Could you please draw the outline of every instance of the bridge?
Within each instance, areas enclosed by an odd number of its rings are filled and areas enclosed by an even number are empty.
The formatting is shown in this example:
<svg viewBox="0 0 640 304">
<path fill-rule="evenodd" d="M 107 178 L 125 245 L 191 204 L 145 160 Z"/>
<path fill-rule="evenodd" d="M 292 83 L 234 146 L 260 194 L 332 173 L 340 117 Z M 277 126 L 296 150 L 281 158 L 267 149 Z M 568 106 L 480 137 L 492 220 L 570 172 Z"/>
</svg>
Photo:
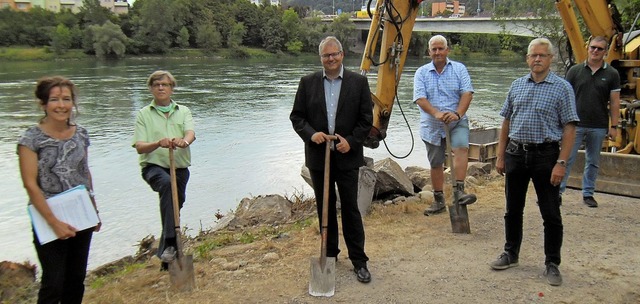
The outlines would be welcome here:
<svg viewBox="0 0 640 304">
<path fill-rule="evenodd" d="M 542 23 L 550 21 L 537 18 L 518 17 L 512 18 L 496 19 L 485 17 L 451 18 L 426 18 L 418 17 L 416 21 L 413 31 L 421 31 L 441 33 L 461 33 L 508 34 L 517 36 L 534 37 L 538 36 L 529 29 L 533 27 L 539 27 Z M 370 30 L 371 19 L 366 18 L 351 18 L 358 30 Z M 331 23 L 333 19 L 327 18 L 322 21 L 326 23 Z"/>
</svg>

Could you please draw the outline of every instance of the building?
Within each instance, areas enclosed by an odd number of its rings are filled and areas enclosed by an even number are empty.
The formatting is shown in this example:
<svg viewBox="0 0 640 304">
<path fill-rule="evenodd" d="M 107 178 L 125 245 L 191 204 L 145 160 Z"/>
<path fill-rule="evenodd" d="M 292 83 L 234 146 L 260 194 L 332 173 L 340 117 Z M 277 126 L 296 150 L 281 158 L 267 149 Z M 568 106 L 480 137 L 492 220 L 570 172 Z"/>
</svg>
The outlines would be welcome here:
<svg viewBox="0 0 640 304">
<path fill-rule="evenodd" d="M 117 14 L 123 14 L 128 13 L 129 5 L 127 1 L 128 0 L 100 0 L 100 2 L 102 6 L 107 8 L 111 11 Z"/>
<path fill-rule="evenodd" d="M 24 11 L 28 11 L 34 7 L 40 7 L 55 12 L 59 12 L 64 9 L 68 9 L 75 13 L 79 12 L 80 8 L 83 4 L 83 0 L 0 0 L 0 9 L 6 7 L 10 7 L 17 10 Z M 99 0 L 102 6 L 117 14 L 121 14 L 128 13 L 129 7 L 127 0 Z"/>
<path fill-rule="evenodd" d="M 263 0 L 250 0 L 250 2 L 256 5 L 263 5 L 261 4 L 265 1 Z M 268 0 L 266 1 L 270 1 L 271 5 L 275 5 L 276 6 L 280 5 L 280 0 Z"/>
<path fill-rule="evenodd" d="M 445 11 L 449 11 L 450 13 L 455 15 L 462 16 L 465 14 L 466 8 L 465 4 L 458 1 L 452 1 L 448 2 L 438 2 L 432 3 L 432 12 L 431 17 L 441 15 L 445 13 Z"/>
</svg>

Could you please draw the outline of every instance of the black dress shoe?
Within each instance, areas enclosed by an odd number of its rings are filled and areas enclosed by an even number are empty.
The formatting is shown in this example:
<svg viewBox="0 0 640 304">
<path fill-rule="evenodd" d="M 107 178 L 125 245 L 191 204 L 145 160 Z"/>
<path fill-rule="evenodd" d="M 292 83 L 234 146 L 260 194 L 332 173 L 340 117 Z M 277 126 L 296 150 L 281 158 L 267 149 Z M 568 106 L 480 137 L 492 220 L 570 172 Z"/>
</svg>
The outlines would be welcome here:
<svg viewBox="0 0 640 304">
<path fill-rule="evenodd" d="M 362 267 L 358 268 L 354 268 L 354 272 L 356 273 L 357 279 L 360 282 L 365 283 L 369 283 L 371 280 L 371 275 L 367 268 L 365 267 Z"/>
</svg>

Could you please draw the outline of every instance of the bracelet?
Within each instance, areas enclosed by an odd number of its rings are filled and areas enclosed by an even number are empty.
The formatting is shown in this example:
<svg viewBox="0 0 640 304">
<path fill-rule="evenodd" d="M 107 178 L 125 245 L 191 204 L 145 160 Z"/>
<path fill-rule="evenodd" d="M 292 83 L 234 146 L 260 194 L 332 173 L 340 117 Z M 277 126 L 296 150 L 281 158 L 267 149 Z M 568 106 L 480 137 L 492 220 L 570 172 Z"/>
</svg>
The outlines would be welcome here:
<svg viewBox="0 0 640 304">
<path fill-rule="evenodd" d="M 190 144 L 190 142 L 186 140 L 184 140 L 186 143 L 188 147 Z"/>
<path fill-rule="evenodd" d="M 461 118 L 460 114 L 456 111 L 453 112 L 458 118 L 459 121 Z"/>
<path fill-rule="evenodd" d="M 616 125 L 612 125 L 611 127 L 610 125 L 610 128 L 617 129 L 617 126 Z"/>
<path fill-rule="evenodd" d="M 90 198 L 95 198 L 95 194 L 93 190 L 90 190 L 89 193 Z"/>
</svg>

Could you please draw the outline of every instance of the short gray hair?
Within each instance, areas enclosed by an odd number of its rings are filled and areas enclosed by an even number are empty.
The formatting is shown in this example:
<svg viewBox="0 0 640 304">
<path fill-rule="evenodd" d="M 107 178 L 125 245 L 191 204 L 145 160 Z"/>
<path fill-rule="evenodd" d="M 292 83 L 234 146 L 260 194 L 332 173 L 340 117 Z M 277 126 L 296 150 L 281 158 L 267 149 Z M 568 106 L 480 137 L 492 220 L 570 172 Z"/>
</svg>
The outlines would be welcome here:
<svg viewBox="0 0 640 304">
<path fill-rule="evenodd" d="M 547 50 L 549 54 L 553 55 L 555 54 L 555 50 L 553 45 L 549 39 L 545 38 L 534 38 L 530 43 L 528 47 L 527 55 L 530 55 L 532 50 L 534 46 L 542 45 L 547 47 Z"/>
<path fill-rule="evenodd" d="M 448 48 L 448 44 L 447 40 L 444 36 L 440 35 L 436 35 L 432 37 L 431 37 L 428 44 L 429 45 L 429 49 L 431 49 L 432 44 L 436 42 L 440 42 L 444 44 L 445 48 L 449 49 Z"/>
<path fill-rule="evenodd" d="M 321 41 L 319 45 L 319 54 L 321 55 L 323 48 L 328 44 L 334 43 L 339 49 L 340 52 L 344 51 L 341 43 L 335 36 L 328 36 Z"/>
</svg>

